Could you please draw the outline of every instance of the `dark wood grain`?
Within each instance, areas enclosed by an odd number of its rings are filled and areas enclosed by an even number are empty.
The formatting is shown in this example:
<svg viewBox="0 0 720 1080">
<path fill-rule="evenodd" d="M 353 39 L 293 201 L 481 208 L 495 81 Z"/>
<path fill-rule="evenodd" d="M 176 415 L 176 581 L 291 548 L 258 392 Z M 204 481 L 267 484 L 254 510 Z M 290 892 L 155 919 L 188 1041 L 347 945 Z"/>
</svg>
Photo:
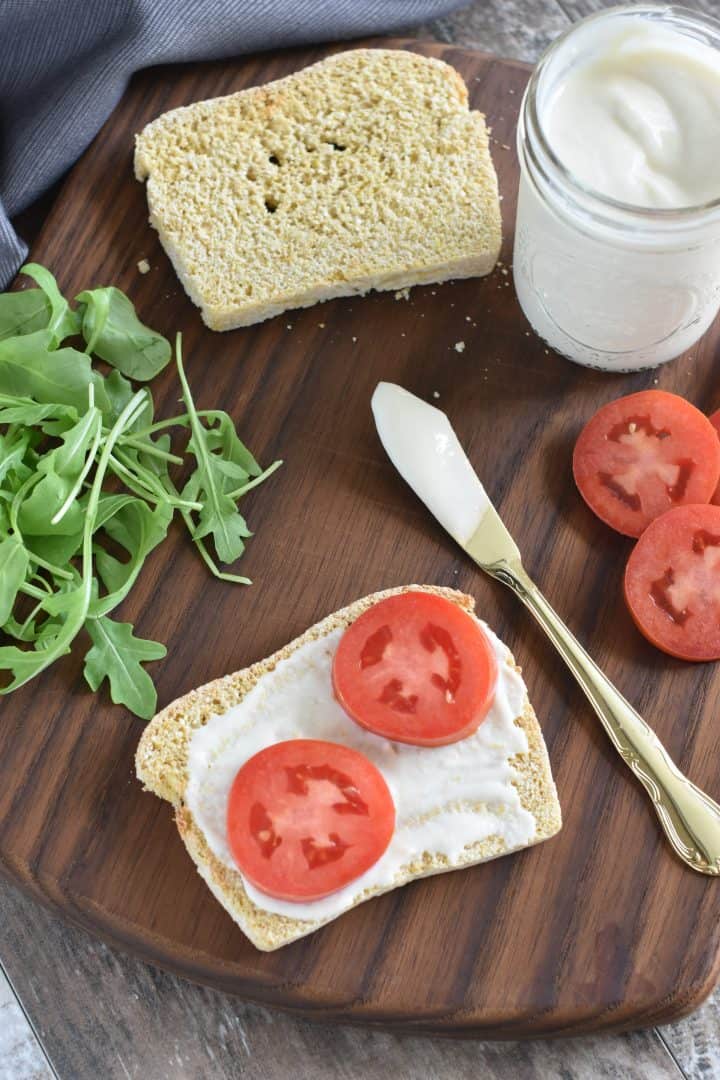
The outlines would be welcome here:
<svg viewBox="0 0 720 1080">
<path fill-rule="evenodd" d="M 669 853 L 641 791 L 619 764 L 582 698 L 542 637 L 503 591 L 478 575 L 415 500 L 383 458 L 367 407 L 377 379 L 390 378 L 427 397 L 437 391 L 524 552 L 528 568 L 618 685 L 646 713 L 684 769 L 713 793 L 720 789 L 714 722 L 718 685 L 712 666 L 688 667 L 659 656 L 636 634 L 623 607 L 619 585 L 628 545 L 591 518 L 569 482 L 569 448 L 583 418 L 609 398 L 655 383 L 687 394 L 704 409 L 716 405 L 712 363 L 719 335 L 713 330 L 698 348 L 655 375 L 605 376 L 568 365 L 527 334 L 504 266 L 488 279 L 414 290 L 408 303 L 386 294 L 332 303 L 222 336 L 205 330 L 148 227 L 143 188 L 131 179 L 132 133 L 165 108 L 276 77 L 326 53 L 320 49 L 228 63 L 150 72 L 135 80 L 125 100 L 68 181 L 31 254 L 54 270 L 66 291 L 109 281 L 129 291 L 146 321 L 168 332 L 183 329 L 189 376 L 201 405 L 221 404 L 236 416 L 243 435 L 264 461 L 282 455 L 287 464 L 246 506 L 255 537 L 242 567 L 257 583 L 246 591 L 211 581 L 179 530 L 153 557 L 122 612 L 142 633 L 168 642 L 169 657 L 156 671 L 161 702 L 272 651 L 325 613 L 368 591 L 411 580 L 458 585 L 476 594 L 481 611 L 513 648 L 524 669 L 548 742 L 567 822 L 560 836 L 545 846 L 471 870 L 427 880 L 364 905 L 302 942 L 266 956 L 255 951 L 206 890 L 180 843 L 167 806 L 140 791 L 131 764 L 141 725 L 83 688 L 79 653 L 3 703 L 0 730 L 0 858 L 7 874 L 72 920 L 155 963 L 235 994 L 322 1018 L 460 1035 L 519 1036 L 630 1027 L 678 1016 L 698 1004 L 719 976 L 720 896 L 716 883 L 690 873 Z M 494 128 L 493 150 L 504 198 L 505 264 L 510 263 L 517 162 L 509 145 L 527 69 L 468 50 L 409 44 L 455 63 Z M 160 384 L 160 406 L 171 409 L 178 387 L 169 371 Z M 135 266 L 143 256 L 153 269 L 143 278 Z"/>
<path fill-rule="evenodd" d="M 36 1022 L 38 1033 L 60 1080 L 264 1080 L 454 1080 L 683 1080 L 683 1076 L 655 1030 L 645 1030 L 617 1036 L 594 1035 L 568 1040 L 531 1040 L 497 1043 L 396 1034 L 359 1027 L 313 1023 L 192 984 L 113 950 L 84 932 L 67 925 L 0 880 L 0 899 L 3 921 L 10 929 L 1 946 L 23 960 L 14 964 L 13 983 Z M 23 1071 L 17 1058 L 7 1075 L 0 1056 L 1 1080 L 52 1080 L 46 1073 Z M 0 987 L 0 1049 L 2 1053 L 2 992 Z M 716 1075 L 709 1071 L 697 1080 L 713 1080 Z"/>
</svg>

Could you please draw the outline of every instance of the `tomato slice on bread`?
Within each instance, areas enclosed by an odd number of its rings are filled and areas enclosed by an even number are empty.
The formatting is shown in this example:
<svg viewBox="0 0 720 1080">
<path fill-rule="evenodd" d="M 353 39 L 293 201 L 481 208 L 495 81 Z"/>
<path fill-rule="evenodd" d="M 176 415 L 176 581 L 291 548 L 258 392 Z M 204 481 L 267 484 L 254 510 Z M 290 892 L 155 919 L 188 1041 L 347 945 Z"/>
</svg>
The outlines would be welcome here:
<svg viewBox="0 0 720 1080">
<path fill-rule="evenodd" d="M 239 769 L 232 786 L 227 807 L 227 836 L 233 858 L 248 881 L 267 895 L 291 901 L 311 901 L 329 895 L 358 878 L 380 858 L 391 840 L 395 822 L 395 806 L 383 774 L 365 755 L 346 746 L 321 740 L 301 739 L 278 742 L 255 754 Z"/>
<path fill-rule="evenodd" d="M 658 648 L 678 658 L 696 661 L 720 659 L 720 506 L 704 504 L 680 507 L 666 513 L 650 524 L 636 544 L 627 563 L 624 582 L 625 596 L 631 614 L 641 632 Z"/>
<path fill-rule="evenodd" d="M 360 725 L 387 739 L 423 746 L 436 746 L 458 741 L 473 733 L 487 714 L 493 700 L 497 677 L 497 664 L 491 644 L 478 621 L 451 600 L 437 594 L 409 591 L 378 602 L 355 620 L 342 636 L 333 661 L 333 683 L 336 697 L 347 713 Z"/>
<path fill-rule="evenodd" d="M 650 390 L 623 397 L 602 407 L 583 429 L 576 443 L 573 458 L 573 474 L 582 497 L 598 517 L 620 533 L 635 537 L 640 536 L 651 521 L 672 508 L 682 505 L 709 502 L 720 482 L 720 441 L 713 425 L 698 409 L 681 397 L 664 391 Z"/>
</svg>

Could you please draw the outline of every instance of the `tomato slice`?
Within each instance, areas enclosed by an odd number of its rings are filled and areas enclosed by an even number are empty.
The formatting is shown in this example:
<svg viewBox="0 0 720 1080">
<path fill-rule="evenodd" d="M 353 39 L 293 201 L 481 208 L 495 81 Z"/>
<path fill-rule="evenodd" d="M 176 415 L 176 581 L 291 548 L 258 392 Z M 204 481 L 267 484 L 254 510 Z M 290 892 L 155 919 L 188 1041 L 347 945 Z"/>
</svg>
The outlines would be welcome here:
<svg viewBox="0 0 720 1080">
<path fill-rule="evenodd" d="M 478 622 L 455 603 L 437 594 L 411 591 L 379 601 L 354 621 L 341 638 L 333 663 L 333 683 L 337 699 L 348 714 L 360 725 L 388 739 L 424 746 L 436 746 L 458 741 L 475 731 L 493 703 L 498 668 L 492 646 Z"/>
<path fill-rule="evenodd" d="M 720 437 L 720 410 L 717 410 L 709 416 L 709 420 L 716 430 Z M 719 483 L 710 501 L 715 505 L 720 505 L 720 483 Z"/>
<path fill-rule="evenodd" d="M 720 477 L 720 441 L 712 424 L 701 412 L 683 398 L 664 391 L 650 390 L 630 395 L 603 406 L 587 424 L 577 440 L 573 458 L 573 474 L 582 497 L 598 517 L 620 533 L 639 537 L 651 521 L 668 510 L 680 505 L 708 502 L 717 488 Z"/>
<path fill-rule="evenodd" d="M 720 659 L 720 507 L 704 504 L 677 508 L 663 515 L 650 524 L 638 541 L 629 558 L 625 574 L 625 596 L 632 616 L 641 632 L 657 647 L 678 658 L 697 661 Z"/>
<path fill-rule="evenodd" d="M 244 876 L 258 889 L 274 897 L 292 901 L 311 901 L 331 894 L 359 877 L 379 859 L 389 844 L 394 829 L 395 808 L 388 786 L 378 768 L 360 752 L 345 746 L 321 740 L 299 739 L 276 743 L 255 754 L 239 770 L 232 785 L 227 808 L 227 835 L 232 855 Z"/>
</svg>

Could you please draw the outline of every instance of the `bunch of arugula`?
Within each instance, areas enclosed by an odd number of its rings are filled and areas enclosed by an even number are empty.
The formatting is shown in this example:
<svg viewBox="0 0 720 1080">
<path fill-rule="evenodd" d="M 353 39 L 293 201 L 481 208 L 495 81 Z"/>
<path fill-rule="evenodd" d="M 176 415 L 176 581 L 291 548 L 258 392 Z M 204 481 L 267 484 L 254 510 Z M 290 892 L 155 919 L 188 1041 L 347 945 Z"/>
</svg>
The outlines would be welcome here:
<svg viewBox="0 0 720 1080">
<path fill-rule="evenodd" d="M 28 682 L 64 654 L 84 627 L 92 643 L 84 662 L 85 679 L 94 691 L 107 677 L 112 700 L 146 719 L 154 713 L 158 696 L 143 663 L 166 655 L 163 644 L 134 637 L 133 626 L 108 617 L 131 590 L 148 555 L 165 537 L 176 511 L 181 515 L 204 562 L 217 578 L 247 585 L 249 579 L 221 571 L 217 563 L 232 563 L 241 555 L 250 532 L 236 505 L 243 494 L 266 479 L 282 462 L 263 471 L 238 436 L 233 421 L 225 411 L 197 411 L 183 367 L 180 334 L 176 341 L 175 356 L 185 413 L 156 422 L 150 388 L 134 389 L 131 380 L 145 384 L 167 366 L 173 356 L 169 341 L 142 324 L 126 294 L 111 286 L 80 292 L 72 309 L 50 272 L 35 263 L 22 268 L 38 287 L 0 295 L 0 691 L 4 695 Z M 188 436 L 182 455 L 172 451 L 170 431 L 177 427 Z M 193 470 L 179 490 L 170 469 L 182 470 L 189 459 Z M 93 356 L 105 363 L 107 374 L 93 366 Z M 63 342 L 82 338 L 84 351 Z"/>
</svg>

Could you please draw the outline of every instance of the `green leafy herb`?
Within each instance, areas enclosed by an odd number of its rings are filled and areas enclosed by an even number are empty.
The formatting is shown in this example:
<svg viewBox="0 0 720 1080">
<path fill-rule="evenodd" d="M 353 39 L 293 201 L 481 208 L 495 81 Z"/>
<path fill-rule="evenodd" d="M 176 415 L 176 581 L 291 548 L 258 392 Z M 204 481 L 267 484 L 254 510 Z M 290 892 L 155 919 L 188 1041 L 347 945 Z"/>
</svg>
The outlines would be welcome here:
<svg viewBox="0 0 720 1080">
<path fill-rule="evenodd" d="M 142 664 L 165 655 L 165 646 L 135 637 L 132 625 L 107 618 L 131 590 L 151 552 L 164 540 L 175 513 L 179 512 L 205 565 L 220 580 L 248 584 L 248 579 L 220 568 L 208 545 L 211 540 L 219 563 L 233 562 L 242 552 L 250 532 L 236 504 L 243 494 L 266 479 L 282 463 L 276 462 L 263 471 L 239 438 L 231 417 L 221 410 L 197 410 L 185 373 L 178 334 L 176 356 L 185 413 L 155 421 L 152 397 L 148 387 L 135 391 L 130 380 L 149 381 L 172 359 L 169 342 L 140 322 L 129 299 L 111 286 L 78 294 L 79 309 L 73 311 L 48 270 L 32 263 L 25 269 L 39 288 L 0 296 L 0 693 L 7 693 L 28 682 L 69 650 L 83 627 L 92 641 L 85 660 L 85 678 L 94 690 L 107 678 L 112 699 L 147 719 L 155 709 L 156 691 Z M 66 343 L 81 332 L 88 346 L 84 353 Z M 114 368 L 107 374 L 93 366 L 93 354 Z M 171 429 L 178 432 L 181 445 L 173 447 Z M 173 470 L 186 479 L 179 486 Z"/>
<path fill-rule="evenodd" d="M 233 499 L 226 490 L 233 480 L 247 479 L 248 471 L 233 460 L 234 445 L 228 439 L 218 454 L 212 449 L 219 441 L 212 438 L 200 422 L 183 367 L 179 334 L 176 343 L 176 358 L 179 376 L 192 434 L 187 447 L 196 460 L 197 466 L 182 492 L 183 498 L 202 503 L 198 522 L 193 531 L 193 539 L 200 540 L 212 534 L 217 553 L 221 562 L 229 563 L 235 561 L 244 551 L 245 541 L 251 534 Z M 259 471 L 258 466 L 240 443 L 245 461 Z"/>
<path fill-rule="evenodd" d="M 25 581 L 29 564 L 29 556 L 22 543 L 14 537 L 8 537 L 0 543 L 0 624 L 4 624 L 11 615 L 18 593 Z"/>
<path fill-rule="evenodd" d="M 72 311 L 67 301 L 60 292 L 54 277 L 47 269 L 37 264 L 26 264 L 23 268 L 22 272 L 34 280 L 44 295 L 49 312 L 46 328 L 52 335 L 51 339 L 55 348 L 65 338 L 79 333 L 80 321 L 76 312 Z"/>
<path fill-rule="evenodd" d="M 85 657 L 84 674 L 90 688 L 96 691 L 105 678 L 109 680 L 111 698 L 115 704 L 123 704 L 135 714 L 145 719 L 151 718 L 156 709 L 157 694 L 151 678 L 143 668 L 142 663 L 163 658 L 166 654 L 166 647 L 160 643 L 134 637 L 132 624 L 115 622 L 106 616 L 88 620 L 87 629 L 93 644 Z"/>
<path fill-rule="evenodd" d="M 42 290 L 38 288 L 8 293 L 0 295 L 0 340 L 28 334 L 45 329 L 49 321 L 49 306 Z"/>
<path fill-rule="evenodd" d="M 148 381 L 166 367 L 171 358 L 171 347 L 166 338 L 147 327 L 138 319 L 134 306 L 127 296 L 115 287 L 105 287 L 81 292 L 76 298 L 81 305 L 82 317 L 82 334 L 87 344 L 87 352 L 94 353 L 129 377 L 139 381 Z"/>
</svg>

